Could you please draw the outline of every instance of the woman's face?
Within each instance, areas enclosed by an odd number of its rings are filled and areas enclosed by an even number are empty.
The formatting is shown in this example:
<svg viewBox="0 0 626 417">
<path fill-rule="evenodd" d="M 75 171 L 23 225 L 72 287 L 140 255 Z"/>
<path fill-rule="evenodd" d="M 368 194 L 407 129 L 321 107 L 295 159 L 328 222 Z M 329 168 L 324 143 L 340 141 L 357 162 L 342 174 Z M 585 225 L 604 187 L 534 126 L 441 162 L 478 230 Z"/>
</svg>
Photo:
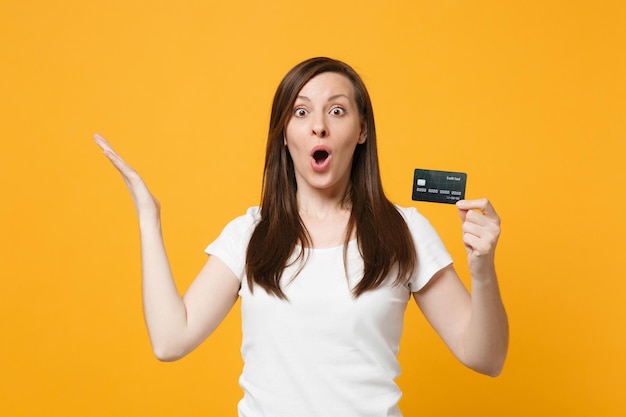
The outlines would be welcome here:
<svg viewBox="0 0 626 417">
<path fill-rule="evenodd" d="M 302 88 L 297 97 L 286 130 L 285 143 L 293 160 L 298 187 L 298 191 L 322 191 L 327 194 L 343 196 L 349 182 L 353 155 L 357 144 L 364 143 L 367 133 L 359 115 L 354 95 L 354 88 L 349 78 L 337 73 L 327 72 L 315 76 Z"/>
</svg>

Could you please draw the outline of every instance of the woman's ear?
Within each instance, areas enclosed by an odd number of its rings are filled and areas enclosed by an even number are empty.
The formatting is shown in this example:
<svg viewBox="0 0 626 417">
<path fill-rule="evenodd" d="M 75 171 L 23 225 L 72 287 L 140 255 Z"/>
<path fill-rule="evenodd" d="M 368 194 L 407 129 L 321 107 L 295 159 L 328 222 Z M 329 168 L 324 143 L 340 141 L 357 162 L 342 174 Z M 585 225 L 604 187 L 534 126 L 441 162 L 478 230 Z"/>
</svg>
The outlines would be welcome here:
<svg viewBox="0 0 626 417">
<path fill-rule="evenodd" d="M 359 135 L 358 144 L 364 144 L 367 138 L 367 126 L 365 122 L 362 122 L 361 127 L 361 131 Z"/>
</svg>

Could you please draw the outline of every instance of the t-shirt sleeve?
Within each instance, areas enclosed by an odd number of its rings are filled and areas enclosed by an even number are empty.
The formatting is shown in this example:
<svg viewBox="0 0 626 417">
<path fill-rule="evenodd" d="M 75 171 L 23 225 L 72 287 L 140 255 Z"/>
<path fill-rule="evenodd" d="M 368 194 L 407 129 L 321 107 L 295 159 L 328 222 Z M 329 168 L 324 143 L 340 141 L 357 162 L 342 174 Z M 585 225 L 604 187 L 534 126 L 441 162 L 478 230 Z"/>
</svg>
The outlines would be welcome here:
<svg viewBox="0 0 626 417">
<path fill-rule="evenodd" d="M 423 216 L 414 208 L 400 209 L 406 220 L 414 242 L 417 254 L 417 266 L 408 284 L 411 292 L 417 292 L 425 286 L 436 273 L 453 262 L 451 257 L 439 236 L 428 220 Z"/>
<path fill-rule="evenodd" d="M 252 233 L 260 217 L 260 209 L 257 207 L 250 207 L 244 215 L 236 218 L 228 223 L 216 240 L 209 244 L 205 251 L 209 255 L 218 257 L 221 260 L 228 266 L 237 278 L 241 281 L 245 274 L 245 264 L 247 247 Z"/>
</svg>

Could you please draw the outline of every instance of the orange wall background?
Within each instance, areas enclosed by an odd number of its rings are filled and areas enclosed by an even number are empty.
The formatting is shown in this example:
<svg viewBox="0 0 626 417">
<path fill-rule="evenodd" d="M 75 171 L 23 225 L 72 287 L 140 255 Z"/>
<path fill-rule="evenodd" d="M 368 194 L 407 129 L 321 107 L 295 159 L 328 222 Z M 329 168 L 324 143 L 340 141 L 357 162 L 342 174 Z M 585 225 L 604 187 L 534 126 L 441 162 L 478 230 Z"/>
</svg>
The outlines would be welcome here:
<svg viewBox="0 0 626 417">
<path fill-rule="evenodd" d="M 626 135 L 626 3 L 619 1 L 326 1 L 309 2 L 277 1 L 67 1 L 2 0 L 0 7 L 0 415 L 14 416 L 234 416 L 241 393 L 236 381 L 241 369 L 239 312 L 236 307 L 215 334 L 187 358 L 167 365 L 153 359 L 141 314 L 139 242 L 134 209 L 123 183 L 90 139 L 93 133 L 102 133 L 142 174 L 162 203 L 164 231 L 173 269 L 182 292 L 206 260 L 203 250 L 228 221 L 259 201 L 265 138 L 272 96 L 280 79 L 297 61 L 324 54 L 347 61 L 362 74 L 372 94 L 379 132 L 381 161 L 387 193 L 398 204 L 411 205 L 412 172 L 415 167 L 468 171 L 468 197 L 490 197 L 504 222 L 497 264 L 511 327 L 510 355 L 503 374 L 497 380 L 475 374 L 459 365 L 411 304 L 401 349 L 403 409 L 406 416 L 626 416 L 623 394 L 626 363 L 624 252 L 626 245 L 624 150 Z M 466 270 L 458 217 L 453 206 L 416 203 L 440 233 L 464 275 Z"/>
</svg>

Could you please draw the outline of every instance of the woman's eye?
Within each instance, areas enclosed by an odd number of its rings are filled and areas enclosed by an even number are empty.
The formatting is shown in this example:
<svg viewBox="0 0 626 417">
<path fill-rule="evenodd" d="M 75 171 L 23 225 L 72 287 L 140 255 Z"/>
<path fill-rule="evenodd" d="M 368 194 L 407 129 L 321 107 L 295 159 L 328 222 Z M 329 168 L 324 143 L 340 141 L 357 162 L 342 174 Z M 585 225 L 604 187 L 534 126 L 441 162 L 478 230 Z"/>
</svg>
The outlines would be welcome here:
<svg viewBox="0 0 626 417">
<path fill-rule="evenodd" d="M 296 109 L 294 114 L 295 114 L 296 117 L 301 117 L 305 116 L 307 112 L 306 111 L 305 109 L 299 108 L 300 109 Z"/>
<path fill-rule="evenodd" d="M 342 116 L 345 112 L 344 108 L 336 107 L 331 110 L 331 114 L 335 116 Z"/>
</svg>

